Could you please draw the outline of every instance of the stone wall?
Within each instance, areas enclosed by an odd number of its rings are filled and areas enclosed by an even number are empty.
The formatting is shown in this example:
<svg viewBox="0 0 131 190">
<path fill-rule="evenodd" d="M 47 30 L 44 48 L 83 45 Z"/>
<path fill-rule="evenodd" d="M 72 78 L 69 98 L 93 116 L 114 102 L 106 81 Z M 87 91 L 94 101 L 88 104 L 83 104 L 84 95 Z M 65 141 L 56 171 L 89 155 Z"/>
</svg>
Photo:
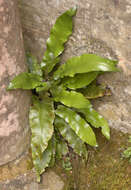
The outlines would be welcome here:
<svg viewBox="0 0 131 190">
<path fill-rule="evenodd" d="M 110 58 L 115 58 L 119 60 L 119 65 L 122 69 L 121 73 L 110 74 L 106 74 L 104 78 L 100 80 L 108 85 L 108 86 L 112 91 L 112 97 L 106 98 L 101 102 L 98 101 L 99 105 L 99 111 L 109 120 L 110 126 L 116 129 L 121 130 L 124 132 L 131 132 L 131 121 L 130 117 L 131 109 L 131 88 L 130 84 L 131 74 L 131 29 L 131 2 L 128 0 L 122 1 L 124 0 L 96 0 L 98 1 L 86 0 L 77 1 L 75 0 L 52 0 L 48 1 L 44 0 L 33 0 L 29 1 L 23 0 L 19 3 L 20 8 L 22 24 L 26 50 L 30 50 L 34 54 L 40 59 L 41 58 L 46 47 L 46 40 L 49 36 L 49 32 L 57 17 L 63 12 L 69 8 L 77 5 L 78 9 L 76 17 L 74 19 L 74 32 L 72 36 L 67 44 L 65 52 L 63 57 L 63 61 L 70 57 L 74 55 L 79 55 L 87 52 L 94 53 Z"/>
</svg>

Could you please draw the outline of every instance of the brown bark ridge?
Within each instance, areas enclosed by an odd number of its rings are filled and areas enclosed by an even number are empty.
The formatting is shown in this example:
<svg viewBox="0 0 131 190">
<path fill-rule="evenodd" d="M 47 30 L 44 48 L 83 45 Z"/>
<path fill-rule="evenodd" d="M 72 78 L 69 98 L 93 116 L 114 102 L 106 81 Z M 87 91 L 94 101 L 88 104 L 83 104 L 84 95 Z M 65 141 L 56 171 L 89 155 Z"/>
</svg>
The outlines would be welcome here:
<svg viewBox="0 0 131 190">
<path fill-rule="evenodd" d="M 0 165 L 6 164 L 6 163 L 15 159 L 23 153 L 27 149 L 29 142 L 29 136 L 28 113 L 30 101 L 30 97 L 26 91 L 24 92 L 19 90 L 15 91 L 7 91 L 6 88 L 8 85 L 10 80 L 18 74 L 22 72 L 26 71 L 25 57 L 23 43 L 21 28 L 18 11 L 17 7 L 16 0 L 0 0 L 0 31 L 1 29 L 0 36 Z"/>
</svg>

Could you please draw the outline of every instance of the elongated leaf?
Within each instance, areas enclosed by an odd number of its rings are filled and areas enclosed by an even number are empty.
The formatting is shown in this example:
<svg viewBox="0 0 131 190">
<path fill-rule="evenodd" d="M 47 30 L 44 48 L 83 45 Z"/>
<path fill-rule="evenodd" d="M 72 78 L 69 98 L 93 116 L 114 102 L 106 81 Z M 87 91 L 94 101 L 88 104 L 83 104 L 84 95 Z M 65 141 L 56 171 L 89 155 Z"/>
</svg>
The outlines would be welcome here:
<svg viewBox="0 0 131 190">
<path fill-rule="evenodd" d="M 44 70 L 48 73 L 52 70 L 55 65 L 55 64 L 59 62 L 59 58 L 56 58 L 63 52 L 64 48 L 64 44 L 68 39 L 69 37 L 72 33 L 72 29 L 73 25 L 72 22 L 72 18 L 76 13 L 76 7 L 75 7 L 73 8 L 72 8 L 67 11 L 59 17 L 58 18 L 56 21 L 56 22 L 51 30 L 50 36 L 47 41 L 47 48 L 42 62 L 42 66 Z"/>
<path fill-rule="evenodd" d="M 44 100 L 40 101 L 39 100 L 37 97 L 33 97 L 33 105 L 30 110 L 29 118 L 32 135 L 31 138 L 32 156 L 34 165 L 40 175 L 42 171 L 38 168 L 37 168 L 39 164 L 39 160 L 42 160 L 43 163 L 43 153 L 47 147 L 48 146 L 48 142 L 51 138 L 53 133 L 53 124 L 54 118 L 53 103 L 51 99 L 46 96 L 45 95 Z M 42 166 L 41 167 L 42 169 Z"/>
<path fill-rule="evenodd" d="M 87 108 L 79 110 L 81 112 L 85 115 L 86 119 L 93 127 L 97 128 L 101 127 L 102 131 L 102 134 L 108 139 L 110 139 L 110 129 L 108 125 L 108 123 L 104 118 L 103 116 L 102 116 L 92 108 Z"/>
<path fill-rule="evenodd" d="M 95 81 L 88 86 L 84 88 L 78 90 L 78 92 L 80 92 L 88 99 L 92 99 L 101 97 L 105 95 L 111 95 L 111 94 L 110 90 L 106 88 L 106 87 L 101 85 L 97 85 Z"/>
<path fill-rule="evenodd" d="M 56 88 L 58 89 L 54 89 L 51 91 L 53 95 L 54 99 L 56 102 L 60 102 L 65 105 L 70 107 L 79 108 L 83 108 L 90 107 L 91 105 L 89 101 L 80 93 L 73 91 L 67 91 L 60 87 Z"/>
<path fill-rule="evenodd" d="M 46 169 L 49 165 L 52 157 L 53 151 L 52 144 L 53 146 L 52 140 L 50 140 L 48 145 L 46 149 L 43 153 L 42 152 L 40 157 L 38 150 L 34 145 L 35 144 L 31 144 L 32 146 L 31 145 L 32 149 L 32 153 L 33 163 L 36 170 L 37 176 L 37 181 L 40 182 L 40 175 L 45 171 L 45 167 Z"/>
<path fill-rule="evenodd" d="M 56 145 L 56 158 L 59 159 L 60 159 L 64 156 L 69 152 L 68 147 L 66 143 L 66 142 L 61 139 L 61 140 L 58 141 Z"/>
<path fill-rule="evenodd" d="M 104 71 L 102 72 L 109 71 L 118 71 L 118 69 L 116 67 L 117 61 L 115 61 L 103 58 L 99 56 L 92 54 L 84 54 L 82 55 L 77 57 L 73 57 L 68 60 L 67 61 L 65 64 L 61 65 L 58 69 L 54 74 L 54 78 L 56 81 L 59 77 L 63 78 L 64 76 L 68 76 L 73 77 L 75 74 L 80 73 L 85 73 L 95 71 Z"/>
<path fill-rule="evenodd" d="M 56 115 L 57 115 L 65 120 L 75 132 L 82 140 L 90 145 L 95 146 L 97 146 L 95 135 L 93 131 L 89 125 L 88 123 L 77 114 L 72 110 L 63 106 L 59 105 L 56 111 Z"/>
<path fill-rule="evenodd" d="M 56 159 L 60 159 L 64 156 L 69 152 L 67 144 L 64 140 L 65 139 L 61 138 L 60 134 L 57 128 L 55 128 L 55 134 L 56 148 Z"/>
<path fill-rule="evenodd" d="M 52 154 L 50 162 L 49 167 L 53 167 L 55 163 L 56 159 L 56 149 L 57 141 L 55 135 L 55 134 L 54 132 L 52 139 L 51 138 L 52 143 L 51 147 L 52 145 Z"/>
<path fill-rule="evenodd" d="M 29 72 L 32 73 L 36 74 L 40 76 L 42 76 L 42 70 L 40 64 L 38 64 L 37 59 L 32 55 L 30 54 L 32 53 L 28 53 L 26 54 L 28 67 L 29 68 Z"/>
<path fill-rule="evenodd" d="M 84 87 L 88 85 L 98 76 L 99 72 L 90 72 L 88 73 L 77 74 L 73 77 L 67 77 L 62 80 L 62 83 L 67 87 L 71 89 L 83 88 Z"/>
<path fill-rule="evenodd" d="M 86 147 L 84 143 L 76 134 L 72 129 L 62 118 L 58 117 L 55 118 L 55 123 L 54 123 L 55 125 L 58 129 L 63 137 L 68 141 L 69 145 L 73 148 L 74 152 L 78 154 L 80 156 L 82 156 L 86 158 L 87 160 L 87 155 L 88 155 Z"/>
<path fill-rule="evenodd" d="M 8 90 L 20 88 L 19 89 L 21 88 L 22 89 L 33 89 L 37 87 L 38 86 L 42 86 L 43 82 L 42 83 L 42 79 L 39 75 L 31 73 L 22 73 L 20 74 L 13 79 L 9 84 L 8 88 L 7 88 Z"/>
<path fill-rule="evenodd" d="M 41 67 L 43 70 L 43 72 L 44 70 L 46 74 L 47 74 L 52 71 L 53 67 L 58 63 L 60 62 L 60 58 L 58 57 L 55 58 L 54 54 L 53 53 L 49 53 L 48 58 L 44 58 L 47 57 L 47 56 L 44 57 L 41 63 Z"/>
</svg>

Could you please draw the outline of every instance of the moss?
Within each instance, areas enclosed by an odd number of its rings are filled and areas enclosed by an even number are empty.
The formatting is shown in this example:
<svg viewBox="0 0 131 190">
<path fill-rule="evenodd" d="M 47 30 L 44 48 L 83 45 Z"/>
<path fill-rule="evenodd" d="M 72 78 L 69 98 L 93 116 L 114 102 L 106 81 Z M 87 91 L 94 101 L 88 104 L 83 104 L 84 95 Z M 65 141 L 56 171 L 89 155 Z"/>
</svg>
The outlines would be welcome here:
<svg viewBox="0 0 131 190">
<path fill-rule="evenodd" d="M 90 151 L 90 155 L 88 163 L 86 167 L 82 165 L 80 166 L 81 168 L 80 176 L 79 181 L 80 179 L 80 185 L 79 189 L 82 190 L 85 188 L 86 190 L 89 185 L 89 190 L 95 190 L 93 189 L 104 190 L 110 190 L 108 189 L 115 190 L 123 190 L 130 189 L 131 183 L 130 178 L 131 180 L 131 167 L 126 160 L 121 160 L 121 155 L 122 151 L 121 147 L 125 142 L 126 144 L 127 135 L 125 135 L 114 130 L 112 132 L 112 138 L 109 142 L 105 142 L 104 138 L 98 137 L 100 146 L 98 151 Z"/>
<path fill-rule="evenodd" d="M 127 145 L 127 143 L 128 135 L 126 135 L 115 130 L 111 130 L 111 139 L 112 140 L 108 141 L 98 132 L 97 137 L 99 144 L 99 148 L 97 149 L 93 149 L 89 147 L 89 155 L 87 163 L 85 164 L 79 157 L 72 155 L 72 159 L 73 169 L 71 172 L 66 172 L 61 168 L 57 165 L 54 169 L 57 174 L 60 175 L 65 184 L 64 190 L 117 190 L 127 190 L 131 189 L 131 166 L 128 162 L 127 160 L 122 160 L 121 157 L 123 150 Z"/>
<path fill-rule="evenodd" d="M 0 167 L 0 181 L 12 180 L 12 179 L 16 178 L 16 177 L 26 173 L 32 168 L 32 164 L 31 155 L 30 153 L 27 153 L 25 154 L 18 159 L 8 163 L 8 164 L 1 166 Z"/>
</svg>

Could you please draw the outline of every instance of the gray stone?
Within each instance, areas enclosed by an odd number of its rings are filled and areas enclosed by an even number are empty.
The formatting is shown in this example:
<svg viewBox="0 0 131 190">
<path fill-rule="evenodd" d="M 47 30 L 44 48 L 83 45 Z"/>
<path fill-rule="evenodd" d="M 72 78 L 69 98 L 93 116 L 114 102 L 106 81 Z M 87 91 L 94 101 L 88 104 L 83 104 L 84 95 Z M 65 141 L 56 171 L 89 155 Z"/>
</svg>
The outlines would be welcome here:
<svg viewBox="0 0 131 190">
<path fill-rule="evenodd" d="M 3 182 L 0 182 L 0 189 L 3 190 L 59 190 L 63 190 L 64 184 L 64 183 L 58 175 L 54 172 L 53 171 L 49 171 L 44 174 L 42 178 L 42 182 L 41 183 L 37 183 L 36 181 L 36 177 L 34 171 L 32 170 L 33 171 L 25 172 L 27 173 L 22 175 L 11 179 Z"/>
<path fill-rule="evenodd" d="M 0 27 L 1 31 L 0 38 L 0 165 L 4 164 L 15 159 L 23 153 L 27 149 L 29 142 L 28 114 L 29 104 L 30 100 L 28 92 L 16 91 L 12 91 L 8 92 L 6 89 L 10 81 L 13 77 L 21 72 L 26 71 L 25 59 L 24 52 L 22 35 L 20 22 L 19 19 L 18 10 L 16 7 L 16 0 L 0 0 Z"/>
<path fill-rule="evenodd" d="M 43 175 L 43 190 L 59 190 L 57 189 L 62 190 L 64 186 L 64 183 L 61 179 L 55 172 L 51 171 L 46 173 Z"/>
</svg>

